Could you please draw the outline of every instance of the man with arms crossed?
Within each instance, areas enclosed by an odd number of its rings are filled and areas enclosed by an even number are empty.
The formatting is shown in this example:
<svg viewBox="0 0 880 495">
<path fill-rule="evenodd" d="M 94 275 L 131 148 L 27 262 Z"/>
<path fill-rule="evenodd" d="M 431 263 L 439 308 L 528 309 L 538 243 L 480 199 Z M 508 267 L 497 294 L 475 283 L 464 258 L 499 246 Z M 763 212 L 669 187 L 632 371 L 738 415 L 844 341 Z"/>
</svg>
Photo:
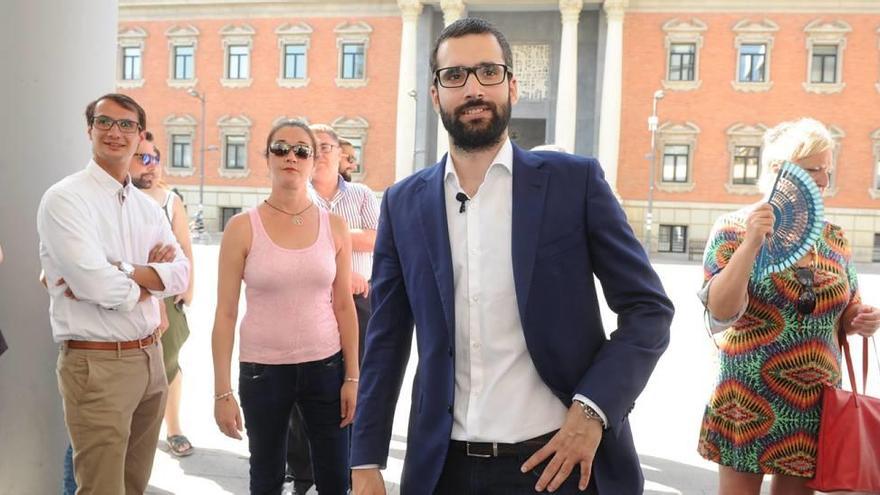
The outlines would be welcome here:
<svg viewBox="0 0 880 495">
<path fill-rule="evenodd" d="M 401 494 L 520 493 L 548 490 L 560 493 L 641 494 L 644 484 L 627 417 L 668 342 L 673 308 L 595 160 L 553 152 L 528 153 L 509 142 L 507 131 L 511 108 L 518 98 L 510 48 L 502 33 L 484 20 L 462 19 L 445 28 L 435 43 L 431 59 L 433 104 L 450 136 L 450 151 L 445 160 L 392 186 L 384 196 L 376 242 L 372 288 L 373 315 L 369 324 L 352 445 L 353 487 L 357 495 L 385 492 L 379 469 L 387 460 L 395 406 L 409 355 L 414 323 L 419 360 L 413 391 Z M 603 330 L 593 276 L 600 280 L 607 303 L 618 316 L 618 328 L 607 338 Z"/>
<path fill-rule="evenodd" d="M 61 180 L 46 192 L 39 206 L 37 221 L 42 266 L 50 285 L 50 317 L 54 340 L 61 344 L 57 365 L 59 388 L 63 400 L 65 420 L 71 440 L 78 494 L 142 494 L 148 485 L 167 390 L 162 355 L 156 330 L 160 322 L 159 306 L 162 297 L 185 292 L 189 278 L 189 262 L 178 245 L 165 218 L 153 200 L 132 186 L 129 174 L 130 161 L 144 135 L 146 120 L 144 110 L 128 96 L 108 93 L 89 104 L 86 110 L 87 132 L 92 143 L 93 157 L 85 169 Z"/>
</svg>

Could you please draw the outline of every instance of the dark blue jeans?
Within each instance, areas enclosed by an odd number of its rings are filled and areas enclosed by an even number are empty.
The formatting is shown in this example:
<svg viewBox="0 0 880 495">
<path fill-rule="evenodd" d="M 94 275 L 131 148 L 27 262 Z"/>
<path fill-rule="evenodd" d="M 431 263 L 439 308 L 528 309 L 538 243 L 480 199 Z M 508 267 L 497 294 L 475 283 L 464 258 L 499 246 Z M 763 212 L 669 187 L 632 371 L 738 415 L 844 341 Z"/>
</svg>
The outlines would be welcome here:
<svg viewBox="0 0 880 495">
<path fill-rule="evenodd" d="M 451 448 L 447 455 L 441 476 L 433 495 L 479 494 L 484 495 L 536 495 L 535 486 L 543 471 L 549 461 L 543 462 L 530 472 L 524 473 L 520 472 L 520 466 L 531 456 L 531 452 L 516 456 L 489 458 L 468 457 L 462 452 L 454 452 Z M 595 495 L 596 492 L 592 481 L 585 492 L 579 491 L 577 486 L 580 475 L 580 469 L 576 467 L 563 484 L 555 491 L 553 495 L 569 495 L 582 494 Z"/>
<path fill-rule="evenodd" d="M 317 489 L 321 495 L 345 495 L 349 488 L 349 428 L 339 428 L 341 407 L 340 392 L 344 379 L 344 367 L 341 352 L 325 359 L 306 363 L 282 365 L 270 365 L 244 362 L 240 363 L 239 389 L 249 443 L 250 459 L 250 490 L 253 495 L 280 495 L 284 481 L 289 417 L 294 407 L 298 408 L 302 417 L 312 456 L 312 463 Z"/>
<path fill-rule="evenodd" d="M 64 464 L 64 470 L 62 484 L 62 495 L 75 495 L 77 487 L 74 474 L 72 455 L 72 448 L 69 443 L 65 453 Z"/>
</svg>

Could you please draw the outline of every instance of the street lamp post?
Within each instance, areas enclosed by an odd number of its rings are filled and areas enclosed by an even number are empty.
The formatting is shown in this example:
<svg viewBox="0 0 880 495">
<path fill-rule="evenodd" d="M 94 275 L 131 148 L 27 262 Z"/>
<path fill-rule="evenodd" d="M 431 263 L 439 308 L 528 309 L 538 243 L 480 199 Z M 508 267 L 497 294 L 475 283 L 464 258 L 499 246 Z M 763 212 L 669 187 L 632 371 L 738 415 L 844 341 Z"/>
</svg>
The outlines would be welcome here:
<svg viewBox="0 0 880 495">
<path fill-rule="evenodd" d="M 651 140 L 650 151 L 647 155 L 649 170 L 649 184 L 647 202 L 647 209 L 645 219 L 645 251 L 650 257 L 651 249 L 651 242 L 653 223 L 653 196 L 655 184 L 655 171 L 656 167 L 655 160 L 656 134 L 658 123 L 657 109 L 658 101 L 664 97 L 664 91 L 658 90 L 653 93 L 652 109 L 652 113 L 648 120 L 648 128 L 651 134 Z"/>
<path fill-rule="evenodd" d="M 189 95 L 196 98 L 200 101 L 201 113 L 200 128 L 200 164 L 199 201 L 196 219 L 196 228 L 200 236 L 204 231 L 204 224 L 203 209 L 204 203 L 203 199 L 204 191 L 205 169 L 206 135 L 206 94 L 197 92 L 194 88 L 190 88 L 188 92 Z"/>
</svg>

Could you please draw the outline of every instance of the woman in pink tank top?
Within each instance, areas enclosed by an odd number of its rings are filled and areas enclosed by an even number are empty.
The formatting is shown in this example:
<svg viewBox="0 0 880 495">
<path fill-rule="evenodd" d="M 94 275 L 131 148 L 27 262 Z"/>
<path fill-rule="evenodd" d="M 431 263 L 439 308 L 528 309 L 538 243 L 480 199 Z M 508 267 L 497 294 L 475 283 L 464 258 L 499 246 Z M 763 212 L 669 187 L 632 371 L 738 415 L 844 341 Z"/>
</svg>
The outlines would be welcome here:
<svg viewBox="0 0 880 495">
<path fill-rule="evenodd" d="M 358 377 L 358 334 L 355 308 L 350 289 L 351 243 L 345 220 L 314 205 L 307 188 L 317 150 L 315 136 L 302 121 L 285 121 L 275 126 L 268 136 L 266 156 L 272 185 L 270 196 L 259 206 L 233 217 L 226 226 L 219 255 L 218 297 L 212 341 L 215 378 L 215 419 L 221 431 L 229 437 L 241 439 L 242 417 L 232 389 L 230 363 L 232 357 L 241 285 L 244 280 L 247 309 L 240 325 L 239 354 L 239 394 L 249 441 L 250 461 L 250 490 L 252 494 L 280 494 L 284 480 L 288 420 L 294 407 L 298 409 L 305 425 L 311 450 L 315 483 L 320 494 L 345 494 L 349 488 L 349 425 L 354 417 Z"/>
</svg>

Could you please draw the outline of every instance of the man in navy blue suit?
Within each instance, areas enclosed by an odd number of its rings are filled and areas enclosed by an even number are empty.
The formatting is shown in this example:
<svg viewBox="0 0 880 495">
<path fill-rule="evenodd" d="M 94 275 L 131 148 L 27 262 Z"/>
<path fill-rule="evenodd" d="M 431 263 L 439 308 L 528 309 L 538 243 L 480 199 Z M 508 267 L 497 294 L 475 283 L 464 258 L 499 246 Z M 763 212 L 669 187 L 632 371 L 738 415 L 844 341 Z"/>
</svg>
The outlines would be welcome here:
<svg viewBox="0 0 880 495">
<path fill-rule="evenodd" d="M 486 21 L 470 18 L 451 23 L 438 37 L 431 56 L 433 105 L 449 134 L 450 152 L 443 161 L 394 185 L 384 195 L 375 247 L 371 300 L 374 311 L 368 327 L 352 446 L 353 485 L 355 495 L 385 493 L 380 470 L 386 464 L 395 408 L 409 355 L 415 325 L 419 361 L 413 389 L 401 494 L 513 494 L 540 491 L 633 495 L 642 493 L 643 480 L 627 417 L 668 342 L 673 308 L 595 160 L 552 152 L 525 152 L 511 143 L 506 132 L 512 107 L 518 96 L 510 48 L 502 33 Z M 618 315 L 617 329 L 607 338 L 600 317 L 594 275 L 599 279 L 610 308 Z"/>
</svg>

